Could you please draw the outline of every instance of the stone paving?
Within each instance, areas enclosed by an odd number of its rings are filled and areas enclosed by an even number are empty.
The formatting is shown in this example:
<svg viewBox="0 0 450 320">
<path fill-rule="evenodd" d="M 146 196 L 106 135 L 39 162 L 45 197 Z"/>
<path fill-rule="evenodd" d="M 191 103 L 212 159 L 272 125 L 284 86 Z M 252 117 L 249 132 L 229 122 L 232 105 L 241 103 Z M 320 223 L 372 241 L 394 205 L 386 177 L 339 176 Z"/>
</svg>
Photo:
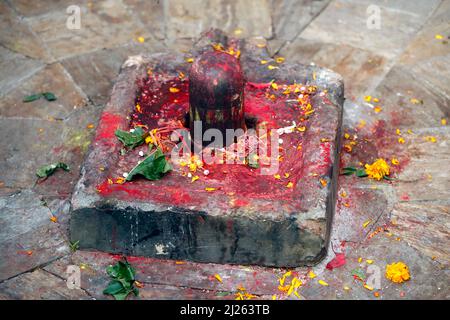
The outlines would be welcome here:
<svg viewBox="0 0 450 320">
<path fill-rule="evenodd" d="M 335 299 L 450 299 L 450 235 L 450 174 L 448 166 L 450 159 L 450 44 L 450 1 L 371 0 L 229 1 L 142 1 L 134 0 L 78 1 L 81 9 L 81 30 L 66 29 L 67 9 L 72 0 L 46 1 L 5 0 L 0 3 L 0 130 L 2 138 L 0 144 L 0 299 L 110 299 L 101 293 L 109 281 L 104 268 L 119 258 L 101 252 L 71 251 L 68 240 L 71 194 L 101 113 L 120 67 L 127 56 L 142 52 L 181 51 L 189 49 L 201 32 L 216 26 L 239 37 L 265 36 L 272 55 L 285 57 L 287 61 L 315 64 L 332 69 L 344 77 L 346 89 L 344 112 L 344 132 L 359 137 L 351 152 L 342 151 L 341 162 L 343 166 L 371 162 L 380 157 L 400 160 L 398 165 L 391 164 L 394 180 L 378 182 L 367 178 L 339 176 L 339 192 L 328 257 L 312 268 L 298 268 L 292 271 L 304 282 L 298 290 L 299 297 L 280 291 L 278 280 L 287 270 L 252 266 L 220 265 L 129 257 L 129 262 L 137 269 L 137 278 L 143 285 L 139 299 L 233 299 L 240 285 L 260 299 Z M 412 279 L 401 284 L 392 283 L 384 277 L 385 265 L 401 260 L 409 266 Z M 56 161 L 64 161 L 72 167 L 70 172 L 59 171 L 43 182 L 37 184 L 35 172 L 38 167 Z M 66 284 L 66 269 L 69 264 L 81 266 L 81 289 L 69 289 Z M 358 268 L 367 275 L 380 273 L 380 287 L 370 290 L 352 276 Z M 23 103 L 22 98 L 30 93 L 52 91 L 59 99 L 51 103 L 42 99 L 31 103 Z M 367 28 L 368 9 L 371 4 L 378 4 L 381 21 L 380 29 Z M 331 270 L 325 267 L 343 254 L 346 264 Z M 221 274 L 222 284 L 214 278 L 214 274 Z M 311 269 L 317 277 L 309 277 Z"/>
</svg>

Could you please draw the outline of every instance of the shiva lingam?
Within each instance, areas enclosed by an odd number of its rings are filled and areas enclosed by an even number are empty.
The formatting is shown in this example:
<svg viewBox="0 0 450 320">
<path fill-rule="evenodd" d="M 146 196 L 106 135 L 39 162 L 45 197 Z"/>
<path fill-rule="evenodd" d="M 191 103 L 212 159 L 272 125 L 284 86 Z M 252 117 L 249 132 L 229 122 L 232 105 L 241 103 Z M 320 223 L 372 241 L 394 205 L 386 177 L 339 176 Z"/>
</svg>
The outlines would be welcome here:
<svg viewBox="0 0 450 320">
<path fill-rule="evenodd" d="M 246 129 L 244 114 L 244 77 L 239 62 L 234 56 L 224 52 L 218 51 L 209 51 L 199 56 L 194 62 L 189 73 L 189 124 L 191 136 L 197 144 L 205 145 L 206 141 L 200 140 L 204 135 L 207 130 L 214 129 L 219 130 L 224 138 L 227 136 L 227 130 Z M 203 128 L 195 130 L 197 124 Z M 201 131 L 201 136 L 198 134 L 194 134 Z"/>
<path fill-rule="evenodd" d="M 185 55 L 170 53 L 129 57 L 123 66 L 101 118 L 73 196 L 70 229 L 70 241 L 79 241 L 79 248 L 133 255 L 202 262 L 244 264 L 285 267 L 316 264 L 326 255 L 335 203 L 339 142 L 342 115 L 343 93 L 343 78 L 329 70 L 310 65 L 292 64 L 269 57 L 264 38 L 238 40 L 229 38 L 219 30 L 204 33 L 190 53 Z M 118 129 L 138 140 L 124 152 L 124 144 L 114 135 Z M 242 145 L 243 158 L 229 162 L 227 156 Z M 147 163 L 151 164 L 139 175 L 129 178 L 135 168 Z M 156 179 L 144 174 L 160 168 L 165 168 Z M 202 158 L 205 153 L 213 153 L 217 161 L 209 162 Z M 178 158 L 177 153 L 185 147 L 189 148 L 188 156 Z M 184 138 L 186 133 L 191 133 L 191 145 Z M 232 134 L 232 139 L 216 139 Z M 249 161 L 251 156 L 257 159 L 256 163 Z"/>
</svg>

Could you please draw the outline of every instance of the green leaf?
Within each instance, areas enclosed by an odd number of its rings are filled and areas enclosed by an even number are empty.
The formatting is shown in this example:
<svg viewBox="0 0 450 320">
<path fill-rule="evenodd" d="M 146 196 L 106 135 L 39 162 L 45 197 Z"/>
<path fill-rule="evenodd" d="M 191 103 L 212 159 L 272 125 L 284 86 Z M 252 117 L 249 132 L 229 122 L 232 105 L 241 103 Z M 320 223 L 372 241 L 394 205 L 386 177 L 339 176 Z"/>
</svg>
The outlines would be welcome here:
<svg viewBox="0 0 450 320">
<path fill-rule="evenodd" d="M 106 271 L 113 279 L 109 284 L 107 288 L 102 293 L 107 294 L 113 295 L 116 300 L 125 300 L 130 293 L 134 293 L 137 297 L 139 293 L 139 288 L 134 286 L 135 280 L 135 272 L 134 268 L 130 265 L 126 259 L 123 261 L 118 261 L 115 265 L 111 265 L 107 267 Z"/>
<path fill-rule="evenodd" d="M 358 170 L 354 167 L 344 167 L 343 170 L 346 171 L 355 172 Z"/>
<path fill-rule="evenodd" d="M 56 97 L 53 93 L 49 92 L 45 92 L 41 94 L 43 95 L 42 96 L 48 101 L 54 101 L 58 99 Z"/>
<path fill-rule="evenodd" d="M 131 181 L 136 175 L 140 175 L 144 176 L 147 180 L 158 180 L 162 178 L 164 174 L 172 170 L 172 166 L 168 163 L 164 155 L 159 147 L 153 153 L 148 156 L 140 163 L 130 171 L 126 179 L 127 181 Z"/>
<path fill-rule="evenodd" d="M 113 295 L 116 300 L 125 300 L 127 296 L 128 296 L 131 291 L 125 290 L 124 288 L 124 290 L 118 293 Z"/>
<path fill-rule="evenodd" d="M 128 262 L 126 260 L 125 262 L 119 261 L 118 279 L 119 278 L 123 279 L 126 281 L 130 282 L 134 282 L 135 272 L 134 270 Z"/>
<path fill-rule="evenodd" d="M 60 168 L 66 171 L 70 171 L 70 167 L 66 164 L 62 162 L 57 162 L 59 163 L 55 163 L 47 165 L 41 167 L 36 171 L 36 175 L 40 178 L 46 178 L 51 175 L 56 171 L 56 169 Z"/>
<path fill-rule="evenodd" d="M 125 147 L 132 149 L 144 143 L 145 142 L 144 133 L 143 129 L 140 127 L 136 127 L 133 132 L 126 131 L 120 130 L 116 130 L 115 133 L 116 137 L 118 138 L 120 142 L 122 142 Z"/>
<path fill-rule="evenodd" d="M 78 250 L 79 248 L 79 240 L 74 242 L 69 242 L 69 246 L 71 251 L 74 252 Z"/>
<path fill-rule="evenodd" d="M 124 291 L 124 288 L 121 282 L 117 280 L 114 280 L 110 282 L 108 286 L 103 292 L 103 294 L 107 294 L 114 295 L 122 291 Z"/>
<path fill-rule="evenodd" d="M 382 178 L 389 181 L 393 181 L 394 179 L 387 176 L 385 176 Z"/>
<path fill-rule="evenodd" d="M 351 270 L 351 275 L 354 276 L 358 277 L 360 280 L 364 281 L 365 279 L 365 274 L 363 270 L 359 268 L 358 268 Z"/>
<path fill-rule="evenodd" d="M 216 295 L 218 297 L 222 297 L 227 296 L 231 294 L 232 293 L 227 291 L 223 291 L 221 292 L 217 292 Z"/>
<path fill-rule="evenodd" d="M 358 169 L 356 172 L 356 176 L 359 177 L 366 177 L 368 176 L 365 170 L 363 169 Z"/>
<path fill-rule="evenodd" d="M 257 169 L 258 167 L 259 169 L 259 163 L 257 159 L 258 159 L 257 154 L 253 153 L 250 153 L 247 158 L 247 163 L 249 167 Z"/>
<path fill-rule="evenodd" d="M 34 94 L 27 96 L 23 98 L 23 102 L 28 103 L 26 102 L 30 102 L 40 99 L 42 96 L 42 94 Z"/>
</svg>

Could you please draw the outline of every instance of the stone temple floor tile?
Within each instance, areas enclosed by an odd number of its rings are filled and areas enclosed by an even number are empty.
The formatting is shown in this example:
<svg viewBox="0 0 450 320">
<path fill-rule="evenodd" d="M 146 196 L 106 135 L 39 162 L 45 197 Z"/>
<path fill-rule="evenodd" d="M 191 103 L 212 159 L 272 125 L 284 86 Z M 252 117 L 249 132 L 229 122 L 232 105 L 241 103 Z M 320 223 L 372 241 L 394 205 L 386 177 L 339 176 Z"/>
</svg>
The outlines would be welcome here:
<svg viewBox="0 0 450 320">
<path fill-rule="evenodd" d="M 369 29 L 367 26 L 367 20 L 369 16 L 367 13 L 368 4 L 353 0 L 336 0 L 331 2 L 323 12 L 301 33 L 300 37 L 312 40 L 317 40 L 330 43 L 341 43 L 367 50 L 391 59 L 400 54 L 414 35 L 420 28 L 431 13 L 433 8 L 437 6 L 436 1 L 430 5 L 430 9 L 418 15 L 388 7 L 382 7 L 380 12 L 381 24 L 379 29 Z"/>
<path fill-rule="evenodd" d="M 53 56 L 57 59 L 64 58 L 104 48 L 109 48 L 135 41 L 140 37 L 151 38 L 150 34 L 140 22 L 136 21 L 121 2 L 103 1 L 95 1 L 88 5 L 80 4 L 80 29 L 71 29 L 67 28 L 66 24 L 68 17 L 66 10 L 57 10 L 51 11 L 43 15 L 27 18 L 27 21 L 32 29 L 42 40 Z"/>
</svg>

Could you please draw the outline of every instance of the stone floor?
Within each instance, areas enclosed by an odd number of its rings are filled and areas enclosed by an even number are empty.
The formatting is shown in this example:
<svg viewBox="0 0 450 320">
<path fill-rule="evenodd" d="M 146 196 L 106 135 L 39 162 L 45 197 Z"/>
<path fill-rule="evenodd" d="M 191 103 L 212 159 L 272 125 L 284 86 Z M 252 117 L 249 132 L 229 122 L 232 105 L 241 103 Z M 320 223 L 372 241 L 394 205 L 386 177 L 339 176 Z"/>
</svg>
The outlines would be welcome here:
<svg viewBox="0 0 450 320">
<path fill-rule="evenodd" d="M 263 36 L 268 39 L 270 52 L 287 60 L 313 63 L 330 68 L 343 75 L 346 87 L 345 132 L 358 137 L 350 152 L 342 150 L 341 165 L 372 162 L 377 157 L 400 160 L 398 165 L 391 164 L 394 180 L 378 182 L 364 178 L 341 176 L 329 255 L 317 267 L 292 270 L 303 282 L 298 296 L 280 291 L 278 279 L 286 270 L 248 266 L 220 265 L 129 257 L 129 262 L 137 269 L 137 278 L 143 285 L 139 299 L 234 299 L 238 287 L 242 286 L 257 298 L 302 299 L 448 299 L 450 276 L 450 170 L 450 128 L 447 123 L 450 119 L 450 0 L 379 0 L 375 9 L 370 0 L 261 0 L 211 1 L 206 5 L 200 0 L 158 1 L 118 0 L 80 1 L 81 30 L 66 29 L 67 9 L 74 1 L 68 0 L 36 1 L 8 0 L 0 2 L 0 131 L 3 138 L 0 142 L 0 299 L 109 299 L 101 293 L 109 281 L 104 268 L 119 257 L 97 252 L 71 251 L 67 237 L 71 193 L 101 112 L 120 66 L 127 56 L 141 52 L 188 49 L 200 32 L 211 27 L 219 27 L 239 37 Z M 392 283 L 383 276 L 386 264 L 403 260 L 409 267 L 412 279 L 402 284 Z M 36 183 L 35 171 L 40 165 L 62 160 L 72 167 L 71 172 L 58 172 L 43 183 Z M 66 284 L 67 265 L 81 266 L 81 289 L 69 289 Z M 23 96 L 42 91 L 53 91 L 59 100 L 49 103 L 42 99 L 31 103 L 22 103 Z M 354 278 L 355 271 L 381 280 L 373 290 Z M 367 21 L 379 8 L 380 29 L 368 28 Z M 333 269 L 325 266 L 335 265 L 343 255 L 346 263 Z M 214 277 L 219 273 L 222 283 Z M 343 145 L 350 143 L 343 137 Z"/>
</svg>

